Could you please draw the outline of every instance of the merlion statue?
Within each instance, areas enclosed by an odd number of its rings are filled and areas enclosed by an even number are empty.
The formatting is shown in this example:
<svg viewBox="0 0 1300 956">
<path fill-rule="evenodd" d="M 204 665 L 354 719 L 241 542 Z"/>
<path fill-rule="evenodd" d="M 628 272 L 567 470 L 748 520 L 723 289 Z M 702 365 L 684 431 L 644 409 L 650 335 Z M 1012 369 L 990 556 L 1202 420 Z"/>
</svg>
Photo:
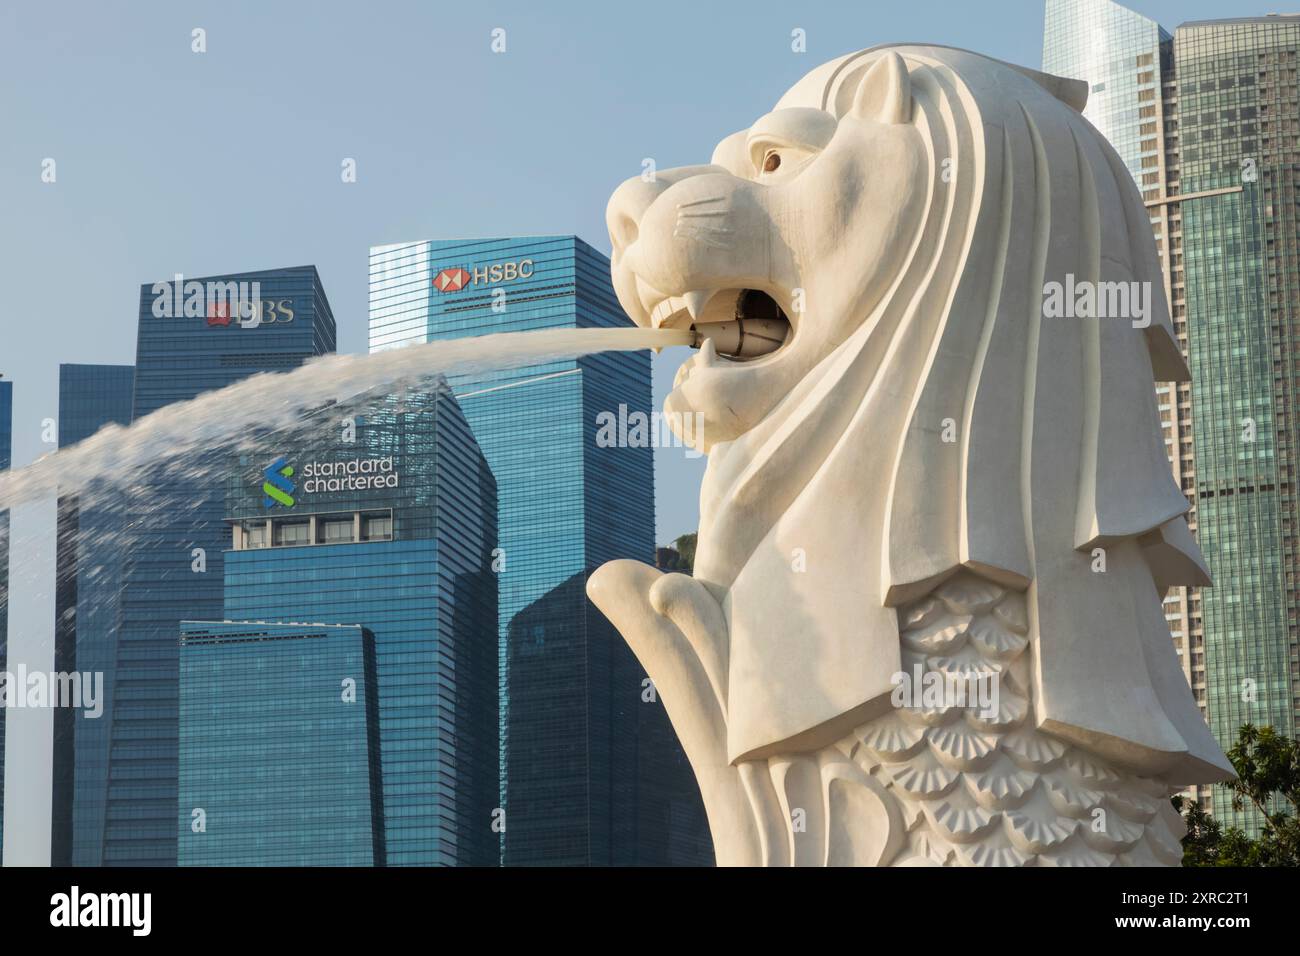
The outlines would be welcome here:
<svg viewBox="0 0 1300 956">
<path fill-rule="evenodd" d="M 1188 784 L 1230 778 L 1232 770 L 1199 713 L 1179 665 L 1160 603 L 1168 587 L 1210 583 L 1164 453 L 1153 383 L 1189 377 L 1171 326 L 1148 216 L 1130 174 L 1113 149 L 1081 115 L 1085 86 L 957 49 L 909 44 L 864 50 L 815 68 L 750 128 L 721 140 L 710 162 L 624 182 L 608 204 L 615 289 L 638 325 L 694 329 L 700 352 L 681 367 L 665 409 L 697 424 L 681 434 L 707 454 L 694 577 L 618 560 L 592 574 L 588 594 L 627 639 L 655 683 L 698 778 L 721 865 L 1178 865 L 1182 826 L 1167 797 Z M 1069 317 L 1044 306 L 1052 288 L 1069 290 Z M 979 683 L 992 697 L 961 694 Z"/>
</svg>

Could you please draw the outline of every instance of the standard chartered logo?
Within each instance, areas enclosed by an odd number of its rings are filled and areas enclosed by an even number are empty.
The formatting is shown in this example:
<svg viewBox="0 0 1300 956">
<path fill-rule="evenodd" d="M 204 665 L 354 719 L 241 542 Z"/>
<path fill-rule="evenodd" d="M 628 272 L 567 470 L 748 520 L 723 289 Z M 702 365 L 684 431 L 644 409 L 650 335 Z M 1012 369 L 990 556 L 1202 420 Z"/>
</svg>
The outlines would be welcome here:
<svg viewBox="0 0 1300 956">
<path fill-rule="evenodd" d="M 399 474 L 395 469 L 393 456 L 338 461 L 310 462 L 303 467 L 303 493 L 327 493 L 372 490 L 399 487 Z"/>
<path fill-rule="evenodd" d="M 294 468 L 288 464 L 284 457 L 280 457 L 264 470 L 264 481 L 262 486 L 265 507 L 269 509 L 278 503 L 286 507 L 292 507 L 296 501 L 292 496 L 296 486 L 290 479 L 295 473 Z"/>
<path fill-rule="evenodd" d="M 262 488 L 265 508 L 272 509 L 276 504 L 292 508 L 297 500 L 293 493 L 310 494 L 368 491 L 400 487 L 400 477 L 392 456 L 336 461 L 311 461 L 303 466 L 300 473 L 282 455 L 264 470 Z M 301 481 L 300 487 L 292 480 L 296 475 Z"/>
</svg>

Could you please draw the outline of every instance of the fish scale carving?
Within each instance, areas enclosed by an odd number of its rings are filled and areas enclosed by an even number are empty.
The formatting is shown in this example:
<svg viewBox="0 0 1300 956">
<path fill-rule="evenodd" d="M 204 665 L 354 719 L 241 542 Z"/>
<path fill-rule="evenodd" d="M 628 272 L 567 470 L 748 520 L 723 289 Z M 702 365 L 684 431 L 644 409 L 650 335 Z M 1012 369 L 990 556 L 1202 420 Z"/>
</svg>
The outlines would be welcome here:
<svg viewBox="0 0 1300 956">
<path fill-rule="evenodd" d="M 1168 801 L 1169 789 L 1158 781 L 1135 776 L 1036 728 L 1029 682 L 1031 655 L 1023 593 L 1007 590 L 972 572 L 962 571 L 920 600 L 899 610 L 905 666 L 956 678 L 973 676 L 997 682 L 996 709 L 985 713 L 978 697 L 946 698 L 940 707 L 922 698 L 869 721 L 806 764 L 820 768 L 822 800 L 815 827 L 798 814 L 802 805 L 815 803 L 789 758 L 765 761 L 781 807 L 793 810 L 778 822 L 770 811 L 758 824 L 771 835 L 783 831 L 784 840 L 768 839 L 776 861 L 829 863 L 827 833 L 868 828 L 833 817 L 868 806 L 876 826 L 898 831 L 880 834 L 878 865 L 1058 866 L 1177 865 L 1181 859 L 1182 822 Z M 831 785 L 868 787 L 886 807 L 829 798 Z M 827 772 L 840 759 L 853 768 Z"/>
</svg>

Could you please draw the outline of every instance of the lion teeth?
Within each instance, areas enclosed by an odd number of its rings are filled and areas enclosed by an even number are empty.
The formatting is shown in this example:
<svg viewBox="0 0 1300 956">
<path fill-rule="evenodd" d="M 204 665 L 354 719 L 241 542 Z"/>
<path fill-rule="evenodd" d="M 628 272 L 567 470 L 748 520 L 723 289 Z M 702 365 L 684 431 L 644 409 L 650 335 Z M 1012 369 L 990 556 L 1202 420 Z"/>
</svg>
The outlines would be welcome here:
<svg viewBox="0 0 1300 956">
<path fill-rule="evenodd" d="M 716 293 L 716 290 L 696 290 L 679 295 L 666 297 L 655 306 L 651 314 L 651 325 L 656 328 L 662 327 L 681 314 L 686 313 L 693 322 L 698 319 L 706 306 Z"/>
<path fill-rule="evenodd" d="M 674 315 L 685 309 L 685 300 L 678 296 L 671 296 L 660 302 L 655 308 L 652 314 L 652 325 L 656 328 L 660 327 Z"/>
<path fill-rule="evenodd" d="M 716 363 L 717 357 L 716 348 L 712 338 L 706 338 L 699 350 L 699 357 L 696 364 L 705 367 L 711 367 Z"/>
<path fill-rule="evenodd" d="M 706 290 L 699 290 L 685 293 L 683 297 L 685 307 L 693 321 L 698 320 L 704 308 L 715 292 Z"/>
</svg>

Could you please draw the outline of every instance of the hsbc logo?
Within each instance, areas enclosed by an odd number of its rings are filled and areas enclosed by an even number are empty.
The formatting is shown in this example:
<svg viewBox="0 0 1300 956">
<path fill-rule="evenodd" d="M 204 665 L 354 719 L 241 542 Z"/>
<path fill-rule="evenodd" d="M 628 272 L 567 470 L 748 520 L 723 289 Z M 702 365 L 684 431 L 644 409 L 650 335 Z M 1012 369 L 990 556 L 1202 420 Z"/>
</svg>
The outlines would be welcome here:
<svg viewBox="0 0 1300 956">
<path fill-rule="evenodd" d="M 471 285 L 475 286 L 488 285 L 532 277 L 534 273 L 534 261 L 530 259 L 474 267 L 471 271 L 460 267 L 443 268 L 433 279 L 433 285 L 439 292 L 446 293 L 460 291 Z"/>
<path fill-rule="evenodd" d="M 451 268 L 440 271 L 434 280 L 435 287 L 441 292 L 451 292 L 460 291 L 471 279 L 470 275 L 464 268 Z"/>
</svg>

